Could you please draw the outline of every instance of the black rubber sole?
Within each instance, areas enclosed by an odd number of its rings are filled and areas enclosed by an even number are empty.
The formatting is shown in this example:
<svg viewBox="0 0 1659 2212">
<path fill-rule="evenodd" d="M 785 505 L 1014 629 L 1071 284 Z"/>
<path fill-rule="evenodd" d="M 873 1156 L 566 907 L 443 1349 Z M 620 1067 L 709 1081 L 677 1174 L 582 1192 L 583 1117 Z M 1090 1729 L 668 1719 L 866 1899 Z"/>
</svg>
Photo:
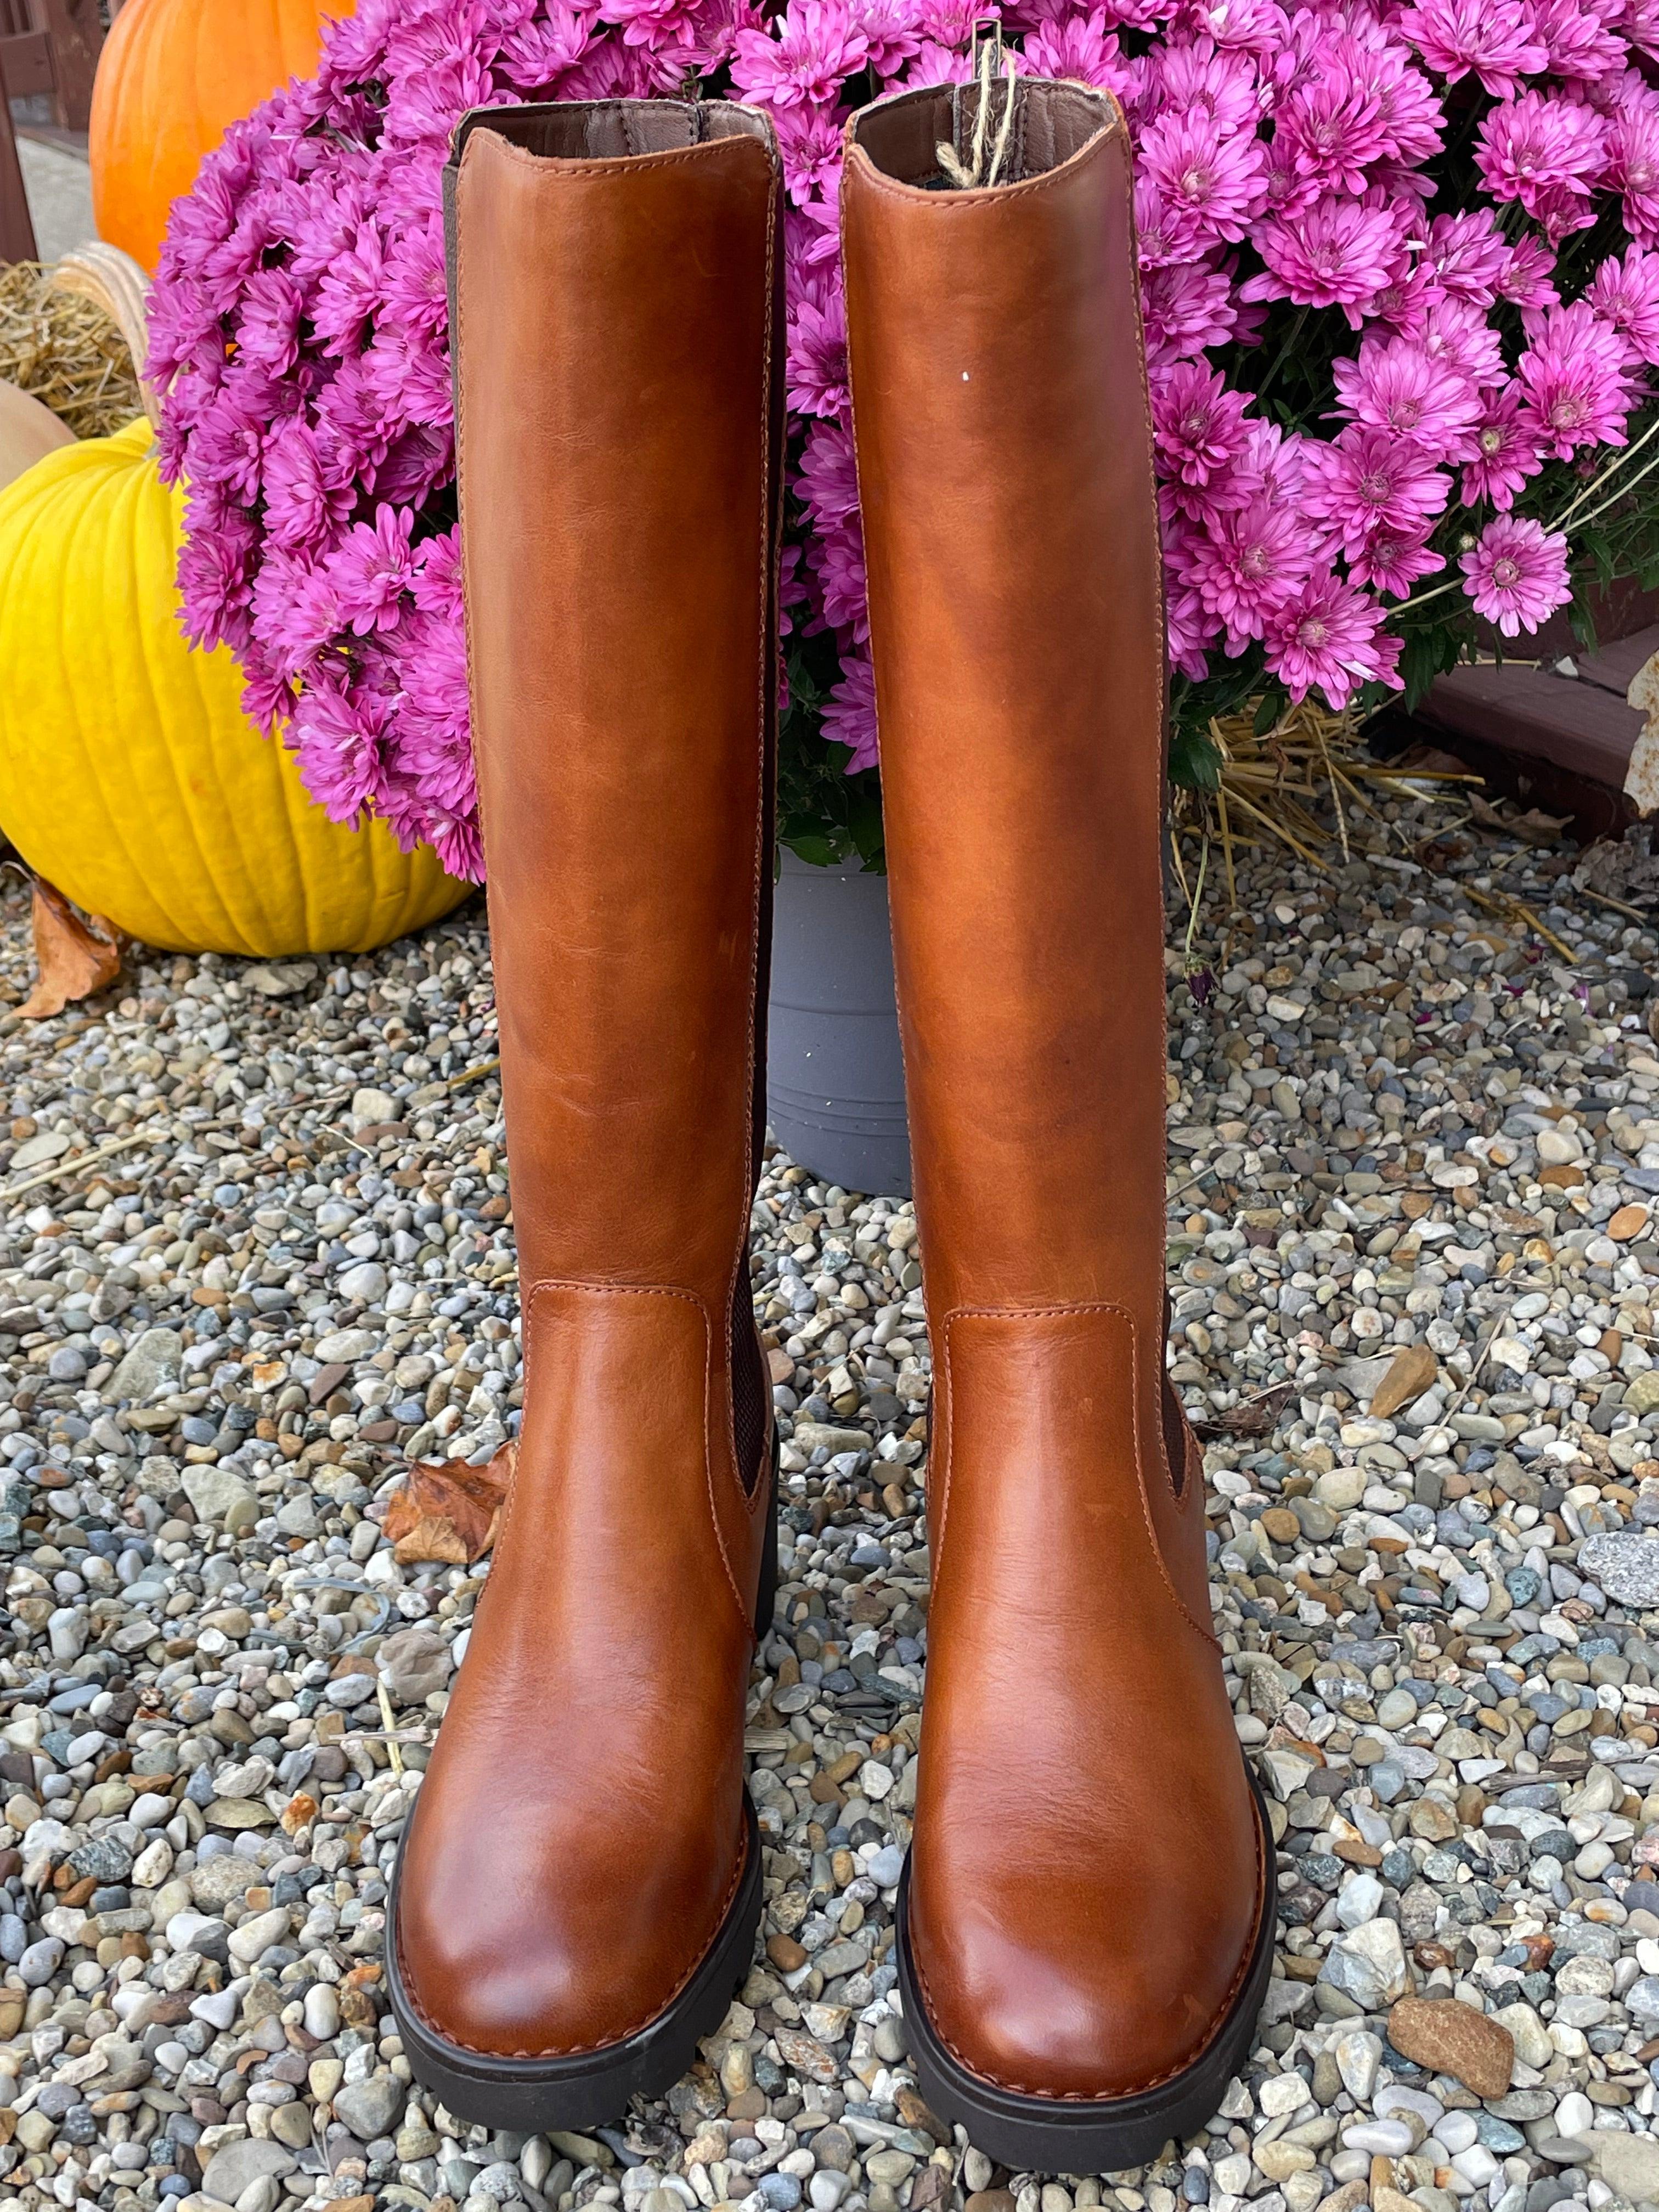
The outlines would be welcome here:
<svg viewBox="0 0 1659 2212">
<path fill-rule="evenodd" d="M 621 2116 L 631 2097 L 659 2097 L 690 2069 L 700 2042 L 716 2031 L 751 1967 L 763 1905 L 762 1846 L 755 1808 L 744 1791 L 745 1859 L 739 1886 L 716 1936 L 687 1984 L 661 2014 L 635 2035 L 614 2044 L 564 2057 L 501 2057 L 455 2046 L 428 2027 L 416 2010 L 401 1975 L 397 1933 L 398 1882 L 402 1851 L 393 1870 L 387 1901 L 385 1962 L 389 2002 L 415 2078 L 458 2118 L 493 2129 L 532 2133 L 592 2127 Z M 774 1435 L 769 1515 L 756 1607 L 757 1635 L 763 1641 L 771 1628 L 777 1583 L 778 1453 Z"/>
<path fill-rule="evenodd" d="M 1203 2052 L 1181 2075 L 1134 2097 L 1087 2102 L 1029 2096 L 1004 2089 L 968 2070 L 945 2049 L 927 2012 L 915 1972 L 908 1936 L 908 1861 L 901 1879 L 897 1904 L 896 1955 L 907 2040 L 922 2095 L 939 2118 L 964 2127 L 974 2147 L 1017 2172 L 1074 2173 L 1113 2172 L 1147 2164 L 1172 2140 L 1178 2142 L 1199 2130 L 1218 2110 L 1229 2082 L 1247 2057 L 1269 1978 L 1276 1920 L 1276 1863 L 1272 1826 L 1254 1773 L 1250 1777 L 1262 1837 L 1266 1893 L 1247 1974 L 1234 2005 Z"/>
</svg>

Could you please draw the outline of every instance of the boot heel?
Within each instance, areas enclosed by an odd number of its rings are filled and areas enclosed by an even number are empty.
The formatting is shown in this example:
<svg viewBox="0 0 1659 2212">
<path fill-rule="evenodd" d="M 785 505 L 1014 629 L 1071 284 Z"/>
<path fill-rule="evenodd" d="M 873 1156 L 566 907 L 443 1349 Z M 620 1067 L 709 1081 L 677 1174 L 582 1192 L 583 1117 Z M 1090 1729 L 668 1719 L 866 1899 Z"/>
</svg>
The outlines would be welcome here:
<svg viewBox="0 0 1659 2212">
<path fill-rule="evenodd" d="M 769 1498 L 755 1613 L 755 1632 L 757 1642 L 764 1640 L 773 1624 L 779 1575 L 778 1533 L 781 1487 L 780 1440 L 775 1427 L 772 1432 Z"/>
</svg>

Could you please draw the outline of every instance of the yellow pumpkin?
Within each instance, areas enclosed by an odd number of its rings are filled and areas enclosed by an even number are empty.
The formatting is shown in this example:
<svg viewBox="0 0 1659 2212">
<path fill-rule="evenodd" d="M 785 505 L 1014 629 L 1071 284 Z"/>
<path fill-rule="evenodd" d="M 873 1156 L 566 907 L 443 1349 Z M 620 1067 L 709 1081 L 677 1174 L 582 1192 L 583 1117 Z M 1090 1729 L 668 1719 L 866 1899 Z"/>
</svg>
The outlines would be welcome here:
<svg viewBox="0 0 1659 2212">
<path fill-rule="evenodd" d="M 332 823 L 305 793 L 290 752 L 258 732 L 240 708 L 241 675 L 229 650 L 193 651 L 178 629 L 175 574 L 183 500 L 160 482 L 149 422 L 142 417 L 111 437 L 80 441 L 48 454 L 0 494 L 0 826 L 29 864 L 80 906 L 156 946 L 264 957 L 374 948 L 453 909 L 469 888 L 447 876 L 429 848 L 405 856 L 380 821 L 357 830 Z"/>
<path fill-rule="evenodd" d="M 91 104 L 89 147 L 94 215 L 100 238 L 124 249 L 152 273 L 156 266 L 171 203 L 192 187 L 202 158 L 217 146 L 228 125 L 246 116 L 292 76 L 315 73 L 325 21 L 352 14 L 352 0 L 126 0 L 100 50 Z"/>
</svg>

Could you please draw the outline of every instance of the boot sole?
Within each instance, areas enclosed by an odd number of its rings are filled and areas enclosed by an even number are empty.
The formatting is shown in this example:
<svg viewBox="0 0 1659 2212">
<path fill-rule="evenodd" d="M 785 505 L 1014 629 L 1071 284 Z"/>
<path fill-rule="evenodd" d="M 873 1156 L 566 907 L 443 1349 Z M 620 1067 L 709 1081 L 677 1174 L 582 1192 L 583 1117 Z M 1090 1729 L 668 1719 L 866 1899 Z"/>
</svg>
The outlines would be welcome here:
<svg viewBox="0 0 1659 2212">
<path fill-rule="evenodd" d="M 1097 2101 L 1033 2096 L 1005 2089 L 968 2069 L 946 2049 L 927 2011 L 915 1968 L 908 1929 L 908 1860 L 902 1875 L 897 1902 L 897 1966 L 909 2055 L 927 2105 L 940 2118 L 965 2128 L 973 2146 L 1015 2171 L 1067 2173 L 1113 2172 L 1147 2164 L 1172 2140 L 1178 2142 L 1199 2130 L 1217 2112 L 1229 2083 L 1248 2055 L 1271 1972 L 1276 1913 L 1276 1864 L 1272 1828 L 1259 1784 L 1249 1775 L 1262 1837 L 1265 1882 L 1260 1920 L 1244 1982 L 1233 2004 L 1200 2055 L 1177 2075 L 1136 2095 Z"/>
<path fill-rule="evenodd" d="M 686 1984 L 664 2010 L 635 2034 L 614 2043 L 563 2056 L 507 2057 L 464 2048 L 444 2039 L 417 2013 L 401 1973 L 397 1914 L 401 1849 L 387 1897 L 385 1963 L 389 2002 L 415 2078 L 458 2118 L 493 2129 L 529 2133 L 589 2128 L 619 2117 L 633 2097 L 658 2098 L 687 2073 L 701 2041 L 716 2031 L 751 1966 L 763 1905 L 762 1846 L 756 1812 L 744 1790 L 744 1869 L 735 1896 L 714 1939 Z M 757 1634 L 763 1639 L 771 1625 L 777 1582 L 778 1465 L 774 1436 L 770 1517 L 756 1608 Z"/>
</svg>

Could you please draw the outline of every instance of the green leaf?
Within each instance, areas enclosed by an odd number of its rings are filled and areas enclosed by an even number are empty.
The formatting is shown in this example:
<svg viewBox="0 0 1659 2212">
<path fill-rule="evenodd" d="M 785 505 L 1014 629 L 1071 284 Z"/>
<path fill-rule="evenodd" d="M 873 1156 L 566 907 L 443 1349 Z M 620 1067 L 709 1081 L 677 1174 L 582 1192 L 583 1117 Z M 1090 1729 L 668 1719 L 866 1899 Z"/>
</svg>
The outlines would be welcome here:
<svg viewBox="0 0 1659 2212">
<path fill-rule="evenodd" d="M 830 838 L 822 833 L 798 830 L 793 833 L 781 830 L 780 842 L 786 845 L 803 860 L 811 865 L 823 866 L 832 866 L 838 856 Z"/>
<path fill-rule="evenodd" d="M 1222 757 L 1205 728 L 1177 726 L 1172 732 L 1168 770 L 1172 784 L 1182 788 L 1212 791 L 1218 786 Z"/>
</svg>

